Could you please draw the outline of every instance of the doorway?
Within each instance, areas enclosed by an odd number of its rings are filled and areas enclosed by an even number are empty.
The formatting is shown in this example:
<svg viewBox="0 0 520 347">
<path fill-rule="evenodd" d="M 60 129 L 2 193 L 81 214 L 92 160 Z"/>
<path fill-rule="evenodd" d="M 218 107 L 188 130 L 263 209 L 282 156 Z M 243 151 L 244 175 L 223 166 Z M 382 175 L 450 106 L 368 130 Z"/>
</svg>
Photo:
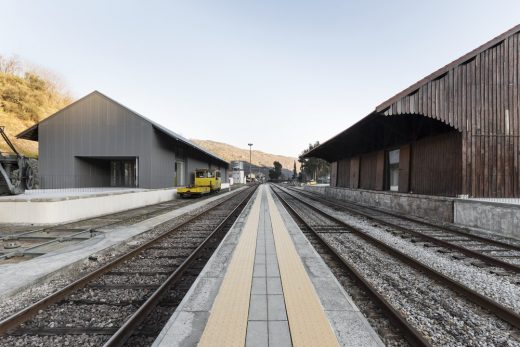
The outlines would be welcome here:
<svg viewBox="0 0 520 347">
<path fill-rule="evenodd" d="M 138 159 L 136 158 L 132 160 L 110 160 L 110 187 L 138 187 Z"/>
<path fill-rule="evenodd" d="M 174 186 L 176 187 L 180 186 L 184 186 L 186 185 L 185 180 L 185 175 L 184 162 L 182 161 L 176 161 L 175 164 L 175 171 Z"/>
</svg>

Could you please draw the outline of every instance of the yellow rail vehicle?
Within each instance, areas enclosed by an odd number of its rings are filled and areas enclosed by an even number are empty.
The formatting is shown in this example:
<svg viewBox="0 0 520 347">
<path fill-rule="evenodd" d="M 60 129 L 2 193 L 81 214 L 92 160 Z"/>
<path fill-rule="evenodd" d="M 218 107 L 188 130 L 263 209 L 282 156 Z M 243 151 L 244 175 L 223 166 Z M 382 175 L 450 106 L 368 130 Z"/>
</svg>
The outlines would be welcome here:
<svg viewBox="0 0 520 347">
<path fill-rule="evenodd" d="M 177 189 L 177 194 L 182 197 L 200 196 L 208 194 L 215 192 L 219 192 L 221 188 L 221 175 L 219 170 L 197 169 L 194 172 L 194 184 L 187 187 L 181 187 Z"/>
</svg>

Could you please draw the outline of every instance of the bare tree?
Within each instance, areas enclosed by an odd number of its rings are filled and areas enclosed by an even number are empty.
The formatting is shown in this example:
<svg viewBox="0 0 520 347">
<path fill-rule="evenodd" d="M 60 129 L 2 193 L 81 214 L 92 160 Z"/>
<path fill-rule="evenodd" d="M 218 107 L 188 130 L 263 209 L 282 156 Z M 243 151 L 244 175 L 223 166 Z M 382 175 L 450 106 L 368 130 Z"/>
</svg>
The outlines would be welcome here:
<svg viewBox="0 0 520 347">
<path fill-rule="evenodd" d="M 23 68 L 19 58 L 15 56 L 8 58 L 1 55 L 0 56 L 0 72 L 7 74 L 19 75 L 23 73 Z"/>
</svg>

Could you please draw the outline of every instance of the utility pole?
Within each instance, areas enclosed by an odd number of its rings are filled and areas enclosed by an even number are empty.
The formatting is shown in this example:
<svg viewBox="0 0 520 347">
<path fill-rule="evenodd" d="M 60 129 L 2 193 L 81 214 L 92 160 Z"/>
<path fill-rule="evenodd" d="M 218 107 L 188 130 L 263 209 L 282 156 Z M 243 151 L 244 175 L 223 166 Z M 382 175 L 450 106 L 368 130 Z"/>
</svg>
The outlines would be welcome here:
<svg viewBox="0 0 520 347">
<path fill-rule="evenodd" d="M 249 171 L 250 183 L 252 180 L 251 164 L 251 149 L 253 144 L 252 143 L 248 143 L 248 145 L 250 148 L 250 156 L 249 167 Z"/>
</svg>

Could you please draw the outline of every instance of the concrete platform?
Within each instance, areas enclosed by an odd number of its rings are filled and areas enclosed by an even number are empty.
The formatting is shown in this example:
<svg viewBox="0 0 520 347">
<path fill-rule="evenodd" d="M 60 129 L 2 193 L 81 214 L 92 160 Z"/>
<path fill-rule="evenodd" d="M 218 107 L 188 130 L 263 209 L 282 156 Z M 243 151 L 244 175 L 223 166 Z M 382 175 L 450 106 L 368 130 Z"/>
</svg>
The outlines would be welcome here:
<svg viewBox="0 0 520 347">
<path fill-rule="evenodd" d="M 115 245 L 130 241 L 135 237 L 161 224 L 179 216 L 192 211 L 211 202 L 224 197 L 231 193 L 227 192 L 203 200 L 197 201 L 192 204 L 183 207 L 154 217 L 129 226 L 119 227 L 110 227 L 97 229 L 101 234 L 80 243 L 64 247 L 57 251 L 48 253 L 39 257 L 24 262 L 13 264 L 6 264 L 0 265 L 0 300 L 33 285 L 43 281 L 50 276 L 61 270 L 68 268 L 80 263 L 88 258 L 92 254 L 106 250 Z"/>
<path fill-rule="evenodd" d="M 29 191 L 24 194 L 15 196 L 0 196 L 0 224 L 36 224 L 41 225 L 62 223 L 100 216 L 159 203 L 175 199 L 177 195 L 175 188 L 150 190 L 142 189 L 112 189 L 102 188 L 96 189 L 92 188 L 87 190 L 47 190 Z"/>
<path fill-rule="evenodd" d="M 299 345 L 298 334 L 313 336 L 314 346 L 338 344 L 342 346 L 384 346 L 382 342 L 309 242 L 281 204 L 266 194 L 272 194 L 264 184 L 256 194 L 259 213 L 255 238 L 256 242 L 250 250 L 253 261 L 249 277 L 243 277 L 233 285 L 226 284 L 237 253 L 243 257 L 240 271 L 246 271 L 248 259 L 242 246 L 243 237 L 251 237 L 249 217 L 256 207 L 250 202 L 207 264 L 154 343 L 154 347 L 175 346 L 218 345 L 223 339 L 232 340 L 229 336 L 213 336 L 209 324 L 216 324 L 217 329 L 212 332 L 221 335 L 224 328 L 234 329 L 230 322 L 237 319 L 236 313 L 243 315 L 245 329 L 242 333 L 232 330 L 235 340 L 227 345 L 264 346 L 286 346 Z M 248 301 L 245 314 L 239 310 L 232 314 L 218 313 L 224 306 L 218 303 L 227 288 L 232 288 L 227 295 L 235 307 L 241 299 L 240 287 L 245 283 L 249 286 L 247 294 Z M 309 283 L 317 298 L 317 306 L 312 304 L 312 294 L 307 290 L 298 293 L 301 283 L 294 283 L 303 279 L 290 279 L 288 273 L 298 272 L 297 262 L 301 263 L 302 273 Z M 296 258 L 291 260 L 286 259 L 291 247 L 295 250 Z M 316 320 L 316 313 L 319 308 L 326 322 Z M 285 229 L 286 239 L 282 241 L 284 237 L 280 228 Z M 272 214 L 275 207 L 278 212 L 278 217 Z M 306 330 L 296 324 L 307 324 Z M 298 311 L 311 313 L 294 315 Z M 327 325 L 333 334 L 328 336 Z"/>
</svg>

